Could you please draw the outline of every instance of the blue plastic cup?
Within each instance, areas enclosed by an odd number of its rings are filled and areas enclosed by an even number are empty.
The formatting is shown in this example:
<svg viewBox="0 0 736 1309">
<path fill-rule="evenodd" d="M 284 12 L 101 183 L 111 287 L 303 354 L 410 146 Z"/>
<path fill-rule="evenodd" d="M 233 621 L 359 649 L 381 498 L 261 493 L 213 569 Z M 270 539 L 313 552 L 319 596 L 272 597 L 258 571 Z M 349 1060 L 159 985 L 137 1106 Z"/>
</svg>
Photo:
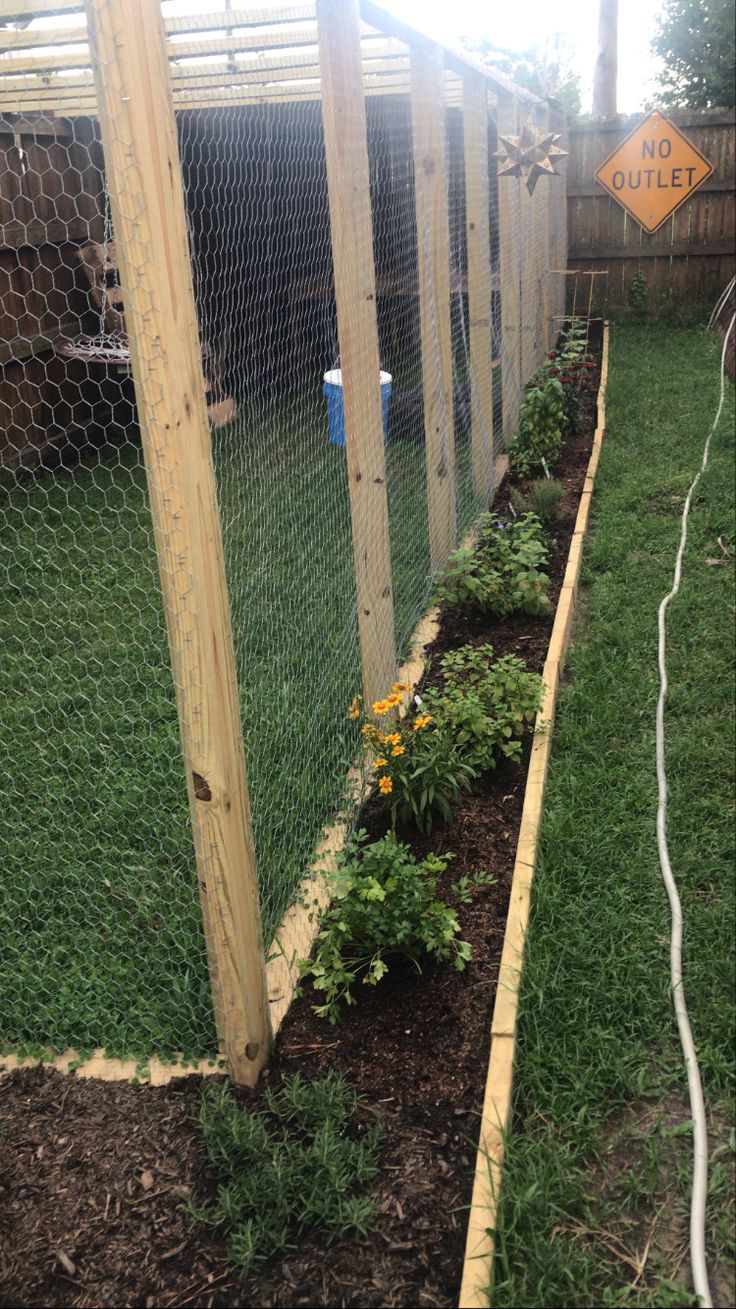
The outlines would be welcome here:
<svg viewBox="0 0 736 1309">
<path fill-rule="evenodd" d="M 323 391 L 327 401 L 328 433 L 330 441 L 337 446 L 345 447 L 345 426 L 341 369 L 335 369 L 324 373 Z M 392 389 L 392 377 L 388 372 L 380 371 L 380 381 L 384 440 L 388 435 L 388 413 L 389 399 Z"/>
</svg>

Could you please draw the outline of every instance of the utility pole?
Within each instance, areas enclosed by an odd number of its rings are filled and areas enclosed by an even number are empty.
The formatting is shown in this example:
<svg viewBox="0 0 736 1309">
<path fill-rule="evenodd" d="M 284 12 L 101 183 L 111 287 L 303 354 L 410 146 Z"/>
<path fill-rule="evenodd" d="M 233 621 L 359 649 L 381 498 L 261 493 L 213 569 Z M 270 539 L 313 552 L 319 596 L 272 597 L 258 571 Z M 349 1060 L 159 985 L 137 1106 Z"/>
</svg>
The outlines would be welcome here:
<svg viewBox="0 0 736 1309">
<path fill-rule="evenodd" d="M 593 117 L 608 117 L 617 115 L 618 16 L 618 0 L 599 0 L 598 49 L 595 67 L 593 97 Z"/>
</svg>

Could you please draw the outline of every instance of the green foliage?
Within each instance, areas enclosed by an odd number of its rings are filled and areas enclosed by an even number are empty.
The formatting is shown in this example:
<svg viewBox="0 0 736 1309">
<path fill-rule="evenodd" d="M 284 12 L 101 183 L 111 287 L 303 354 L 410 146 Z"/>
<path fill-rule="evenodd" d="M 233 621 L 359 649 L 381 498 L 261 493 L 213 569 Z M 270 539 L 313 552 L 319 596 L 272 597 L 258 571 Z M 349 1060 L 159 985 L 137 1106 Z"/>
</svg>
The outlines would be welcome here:
<svg viewBox="0 0 736 1309">
<path fill-rule="evenodd" d="M 646 279 L 642 270 L 638 269 L 631 281 L 628 288 L 628 300 L 631 307 L 638 312 L 642 312 L 646 308 L 648 295 Z"/>
<path fill-rule="evenodd" d="M 398 756 L 391 751 L 381 769 L 378 786 L 384 777 L 391 781 L 389 800 L 393 825 L 413 823 L 421 832 L 430 833 L 437 817 L 448 823 L 452 822 L 454 808 L 463 790 L 468 790 L 476 774 L 459 749 L 451 733 L 438 723 L 430 722 L 420 729 L 406 734 L 407 744 L 405 752 Z"/>
<path fill-rule="evenodd" d="M 517 516 L 532 513 L 546 526 L 555 522 L 559 515 L 559 504 L 564 492 L 563 486 L 557 479 L 544 477 L 531 483 L 525 496 L 516 488 L 511 489 L 511 501 Z"/>
<path fill-rule="evenodd" d="M 574 69 L 571 47 L 557 34 L 554 38 L 554 47 L 548 41 L 544 47 L 532 45 L 523 52 L 513 51 L 494 46 L 490 38 L 484 37 L 474 42 L 466 41 L 467 47 L 480 55 L 483 61 L 509 78 L 518 85 L 526 88 L 544 99 L 555 99 L 566 114 L 574 116 L 581 112 L 581 96 L 580 75 Z"/>
<path fill-rule="evenodd" d="M 435 597 L 439 602 L 454 605 L 469 603 L 480 610 L 492 612 L 501 617 L 519 611 L 534 614 L 549 613 L 548 576 L 542 571 L 549 559 L 540 521 L 533 514 L 526 514 L 511 522 L 500 522 L 494 515 L 486 513 L 480 517 L 478 542 L 475 548 L 455 551 L 450 555 L 447 568 L 435 586 Z"/>
<path fill-rule="evenodd" d="M 509 453 L 513 469 L 521 478 L 543 469 L 545 463 L 550 469 L 561 452 L 563 430 L 565 426 L 565 393 L 562 385 L 557 378 L 548 375 L 529 383 L 519 417 L 519 433 L 510 446 Z"/>
<path fill-rule="evenodd" d="M 527 671 L 523 660 L 511 654 L 493 662 L 493 648 L 489 643 L 476 647 L 467 645 L 444 656 L 441 664 L 446 677 L 443 691 L 427 694 L 427 702 L 438 722 L 449 728 L 464 757 L 478 772 L 495 767 L 499 755 L 517 760 L 521 752 L 521 738 L 533 723 L 541 702 L 543 683 L 540 675 Z"/>
<path fill-rule="evenodd" d="M 400 843 L 393 832 L 367 846 L 365 831 L 361 831 L 346 845 L 333 880 L 331 906 L 324 915 L 312 960 L 301 961 L 302 976 L 311 976 L 315 990 L 323 994 L 325 1002 L 314 1008 L 318 1015 L 336 1023 L 342 1004 L 355 1004 L 354 988 L 359 979 L 366 985 L 375 985 L 388 973 L 390 958 L 407 957 L 418 969 L 425 958 L 441 961 L 452 958 L 457 969 L 462 970 L 471 956 L 471 945 L 459 939 L 460 928 L 455 910 L 437 895 L 437 882 L 453 855 L 429 855 L 419 864 L 407 845 Z"/>
<path fill-rule="evenodd" d="M 408 686 L 396 683 L 390 696 L 373 704 L 373 717 L 364 713 L 361 697 L 356 697 L 349 716 L 363 716 L 362 733 L 366 746 L 372 753 L 372 764 L 376 777 L 376 789 L 390 807 L 393 825 L 412 822 L 423 832 L 430 832 L 436 815 L 448 822 L 452 822 L 453 808 L 462 790 L 469 788 L 475 774 L 461 755 L 450 733 L 438 725 L 430 714 L 423 712 L 412 718 L 390 719 L 387 729 L 379 720 L 393 714 L 402 703 L 408 705 Z"/>
<path fill-rule="evenodd" d="M 659 25 L 652 42 L 652 50 L 663 62 L 664 67 L 659 76 L 660 102 L 669 107 L 700 109 L 711 107 L 733 107 L 736 102 L 736 41 L 732 0 L 665 0 L 659 18 Z"/>
<path fill-rule="evenodd" d="M 376 1175 L 381 1129 L 378 1121 L 359 1138 L 352 1123 L 358 1102 L 340 1074 L 331 1073 L 309 1085 L 298 1073 L 286 1079 L 278 1091 L 265 1091 L 263 1108 L 251 1111 L 238 1107 L 227 1081 L 207 1087 L 202 1094 L 200 1124 L 209 1159 L 222 1177 L 214 1204 L 190 1206 L 195 1218 L 211 1227 L 224 1227 L 229 1235 L 228 1256 L 244 1275 L 274 1255 L 293 1247 L 294 1237 L 309 1228 L 319 1228 L 328 1241 L 352 1233 L 365 1236 L 371 1224 L 374 1205 L 360 1194 L 360 1188 Z"/>
</svg>

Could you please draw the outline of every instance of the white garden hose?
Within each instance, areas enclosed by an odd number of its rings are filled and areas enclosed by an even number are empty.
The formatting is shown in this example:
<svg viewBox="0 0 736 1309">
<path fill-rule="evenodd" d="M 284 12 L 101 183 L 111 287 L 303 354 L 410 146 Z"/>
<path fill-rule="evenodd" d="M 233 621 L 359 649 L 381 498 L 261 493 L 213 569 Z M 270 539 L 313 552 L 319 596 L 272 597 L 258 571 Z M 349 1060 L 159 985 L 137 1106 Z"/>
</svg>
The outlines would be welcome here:
<svg viewBox="0 0 736 1309">
<path fill-rule="evenodd" d="M 667 840 L 667 779 L 665 765 L 664 709 L 667 690 L 666 653 L 666 610 L 680 588 L 682 560 L 687 540 L 688 516 L 693 495 L 707 466 L 712 438 L 719 423 L 724 403 L 726 347 L 736 319 L 735 314 L 725 335 L 721 357 L 720 398 L 717 412 L 705 444 L 701 466 L 689 490 L 683 510 L 681 536 L 675 563 L 673 587 L 660 604 L 658 616 L 660 688 L 656 716 L 656 758 L 658 787 L 657 838 L 660 866 L 670 904 L 672 922 L 670 955 L 673 1001 L 682 1048 L 686 1063 L 693 1128 L 693 1179 L 690 1220 L 690 1252 L 694 1289 L 704 1309 L 712 1309 L 705 1253 L 705 1217 L 708 1182 L 708 1151 L 705 1109 L 700 1073 L 684 994 L 682 974 L 682 908 L 670 861 Z"/>
</svg>

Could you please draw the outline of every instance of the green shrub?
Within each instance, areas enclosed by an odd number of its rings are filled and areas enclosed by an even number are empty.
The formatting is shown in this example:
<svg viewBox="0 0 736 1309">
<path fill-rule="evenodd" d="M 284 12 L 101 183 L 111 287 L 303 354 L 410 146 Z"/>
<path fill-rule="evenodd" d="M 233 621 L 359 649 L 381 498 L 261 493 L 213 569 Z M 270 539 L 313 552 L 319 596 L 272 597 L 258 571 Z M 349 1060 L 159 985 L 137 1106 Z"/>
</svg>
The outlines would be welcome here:
<svg viewBox="0 0 736 1309">
<path fill-rule="evenodd" d="M 355 1004 L 354 989 L 359 979 L 366 985 L 376 985 L 388 972 L 390 958 L 407 957 L 419 970 L 425 957 L 438 961 L 452 959 L 456 968 L 462 970 L 471 956 L 471 946 L 459 938 L 460 928 L 455 910 L 437 895 L 437 881 L 453 855 L 429 855 L 419 864 L 407 845 L 400 843 L 393 832 L 367 846 L 365 832 L 360 832 L 346 845 L 333 880 L 331 905 L 323 917 L 312 959 L 300 963 L 302 976 L 311 976 L 315 990 L 322 994 L 325 1002 L 315 1007 L 315 1013 L 336 1023 L 342 1004 Z M 475 880 L 488 880 L 484 873 Z"/>
<path fill-rule="evenodd" d="M 499 756 L 517 759 L 521 751 L 521 737 L 531 726 L 542 702 L 543 681 L 540 676 L 527 670 L 523 660 L 511 654 L 493 662 L 493 647 L 487 643 L 477 647 L 467 645 L 445 655 L 441 662 L 445 677 L 444 690 L 427 694 L 427 702 L 437 720 L 451 732 L 464 757 L 478 772 L 494 767 Z"/>
<path fill-rule="evenodd" d="M 374 718 L 364 713 L 360 696 L 355 702 L 358 714 L 363 716 L 362 736 L 373 755 L 372 765 L 375 772 L 375 789 L 390 808 L 393 824 L 413 822 L 422 832 L 431 832 L 435 815 L 451 823 L 455 805 L 462 790 L 468 789 L 475 775 L 468 762 L 462 757 L 450 732 L 440 727 L 430 714 L 422 712 L 413 718 L 405 716 L 397 721 L 388 721 L 388 729 L 378 721 L 408 702 L 408 689 L 397 683 L 391 694 L 373 705 Z"/>
<path fill-rule="evenodd" d="M 434 596 L 438 602 L 453 605 L 468 603 L 481 610 L 503 617 L 514 612 L 545 615 L 551 609 L 547 592 L 549 580 L 543 569 L 548 561 L 548 551 L 541 523 L 533 514 L 526 514 L 510 522 L 499 521 L 493 514 L 481 514 L 478 525 L 478 539 L 475 548 L 455 551 L 449 557 L 447 568 L 435 585 Z"/>
<path fill-rule="evenodd" d="M 546 466 L 550 469 L 559 456 L 562 448 L 562 439 L 565 422 L 565 391 L 560 381 L 555 377 L 546 375 L 529 383 L 519 417 L 519 433 L 508 450 L 513 470 L 521 477 L 527 477 Z"/>
<path fill-rule="evenodd" d="M 525 496 L 516 488 L 511 489 L 511 501 L 518 516 L 532 512 L 545 526 L 555 523 L 559 515 L 559 504 L 564 492 L 564 487 L 557 479 L 544 477 L 531 483 Z"/>
<path fill-rule="evenodd" d="M 370 1227 L 375 1205 L 360 1194 L 360 1188 L 376 1175 L 381 1129 L 378 1121 L 359 1138 L 352 1124 L 358 1101 L 339 1074 L 331 1073 L 309 1085 L 298 1073 L 285 1080 L 279 1091 L 266 1090 L 262 1109 L 251 1110 L 237 1106 L 227 1081 L 208 1086 L 202 1094 L 200 1124 L 209 1159 L 222 1176 L 214 1204 L 189 1206 L 196 1219 L 210 1226 L 225 1228 L 229 1235 L 228 1256 L 244 1275 L 267 1259 L 294 1246 L 294 1237 L 309 1228 L 320 1228 L 328 1241 L 353 1233 L 365 1236 Z"/>
</svg>

